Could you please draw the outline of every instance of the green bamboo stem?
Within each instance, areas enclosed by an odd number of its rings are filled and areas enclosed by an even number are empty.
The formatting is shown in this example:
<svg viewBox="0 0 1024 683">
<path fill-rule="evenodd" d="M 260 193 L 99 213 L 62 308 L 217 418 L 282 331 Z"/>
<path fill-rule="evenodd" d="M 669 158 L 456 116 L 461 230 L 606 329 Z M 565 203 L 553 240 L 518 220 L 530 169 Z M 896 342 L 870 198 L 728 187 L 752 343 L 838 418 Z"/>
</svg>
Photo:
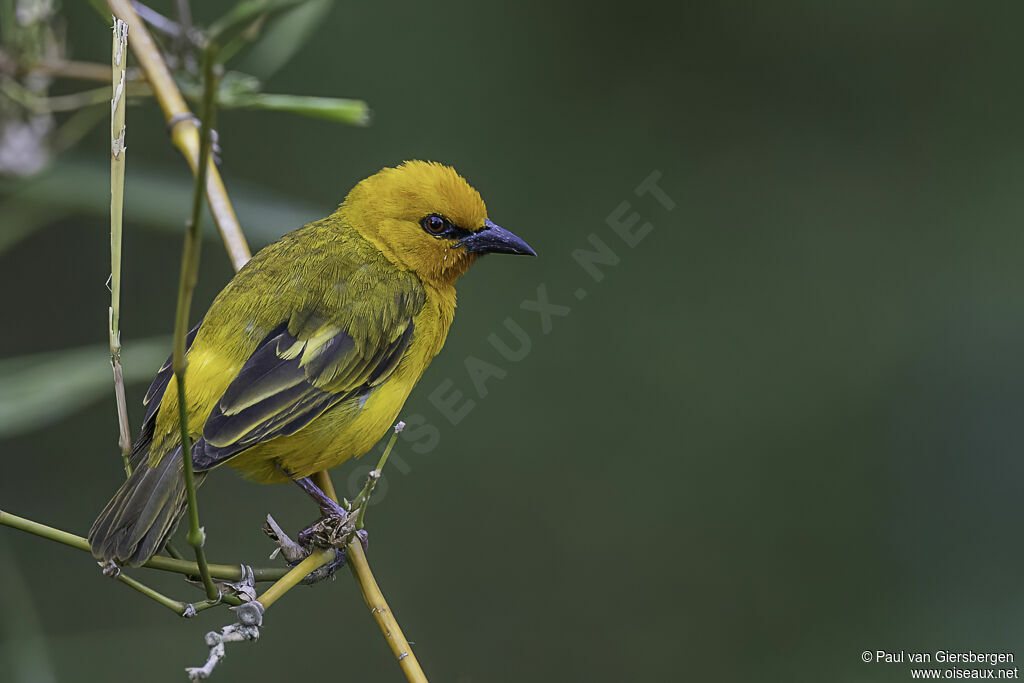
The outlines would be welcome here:
<svg viewBox="0 0 1024 683">
<path fill-rule="evenodd" d="M 16 529 L 86 552 L 91 552 L 90 544 L 86 538 L 0 510 L 0 525 Z M 169 557 L 155 556 L 141 566 L 148 568 L 191 576 L 199 576 L 199 569 L 196 563 Z M 209 564 L 208 568 L 212 577 L 219 580 L 239 581 L 243 577 L 241 568 L 237 565 Z M 276 581 L 286 575 L 289 570 L 285 568 L 269 567 L 251 567 L 256 582 Z"/>
<path fill-rule="evenodd" d="M 111 196 L 110 206 L 111 292 L 111 302 L 108 313 L 109 342 L 119 428 L 119 444 L 126 476 L 131 474 L 130 454 L 131 450 L 131 434 L 127 412 L 123 374 L 121 363 L 120 318 L 121 262 L 125 169 L 126 160 L 125 135 L 126 130 L 125 119 L 127 43 L 128 25 L 115 17 L 113 26 L 111 124 L 111 164 L 110 168 Z"/>
<path fill-rule="evenodd" d="M 353 536 L 346 548 L 347 563 L 358 586 L 366 604 L 409 683 L 427 683 L 428 680 L 376 581 L 368 562 L 359 538 Z M 315 474 L 313 478 L 322 491 L 337 503 L 338 497 L 327 469 Z"/>
<path fill-rule="evenodd" d="M 186 388 L 186 374 L 187 366 L 185 340 L 189 325 L 189 314 L 192 297 L 197 280 L 201 243 L 200 227 L 205 187 L 212 143 L 212 134 L 217 83 L 214 67 L 215 44 L 210 42 L 204 52 L 204 96 L 199 149 L 193 194 L 192 210 L 186 232 L 181 267 L 181 275 L 176 310 L 172 366 L 177 386 L 183 469 L 186 485 L 189 528 L 187 539 L 194 551 L 201 578 L 209 599 L 216 599 L 220 594 L 210 575 L 204 551 L 205 534 L 200 524 L 192 459 Z"/>
<path fill-rule="evenodd" d="M 272 585 L 256 599 L 267 609 L 282 596 L 298 584 L 312 572 L 333 560 L 335 556 L 335 551 L 332 547 L 313 552 L 293 568 L 284 576 Z"/>
<path fill-rule="evenodd" d="M 348 564 L 364 598 L 366 604 L 384 636 L 393 654 L 409 683 L 427 683 L 427 678 L 388 604 L 370 568 L 360 541 L 355 537 L 346 548 Z"/>
</svg>

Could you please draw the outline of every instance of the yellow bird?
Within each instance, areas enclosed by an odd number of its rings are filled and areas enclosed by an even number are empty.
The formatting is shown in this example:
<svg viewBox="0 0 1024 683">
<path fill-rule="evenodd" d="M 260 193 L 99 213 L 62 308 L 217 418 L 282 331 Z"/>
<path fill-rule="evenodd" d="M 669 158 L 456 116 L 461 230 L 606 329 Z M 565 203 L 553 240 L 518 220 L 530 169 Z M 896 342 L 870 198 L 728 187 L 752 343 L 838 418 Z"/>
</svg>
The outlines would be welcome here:
<svg viewBox="0 0 1024 683">
<path fill-rule="evenodd" d="M 411 391 L 444 343 L 456 309 L 455 281 L 484 253 L 536 254 L 522 239 L 490 221 L 482 197 L 453 168 L 433 162 L 412 161 L 381 171 L 357 184 L 333 214 L 288 234 L 253 257 L 222 290 L 187 340 L 187 415 L 193 442 L 191 456 L 199 482 L 211 468 L 227 464 L 259 484 L 296 481 L 319 502 L 325 515 L 338 515 L 338 508 L 307 477 L 367 452 L 393 424 Z M 186 508 L 177 391 L 167 389 L 173 378 L 169 360 L 160 370 L 145 397 L 146 414 L 133 450 L 136 468 L 95 521 L 88 535 L 94 557 L 138 567 L 163 548 Z"/>
</svg>

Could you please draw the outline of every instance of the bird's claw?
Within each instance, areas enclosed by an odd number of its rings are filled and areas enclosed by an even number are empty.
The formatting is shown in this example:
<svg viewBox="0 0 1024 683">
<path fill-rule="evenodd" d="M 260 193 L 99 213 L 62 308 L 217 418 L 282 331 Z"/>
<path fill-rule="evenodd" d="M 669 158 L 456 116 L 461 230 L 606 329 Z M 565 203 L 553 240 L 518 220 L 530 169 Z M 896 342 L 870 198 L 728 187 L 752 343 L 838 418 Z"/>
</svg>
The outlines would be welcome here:
<svg viewBox="0 0 1024 683">
<path fill-rule="evenodd" d="M 364 529 L 359 529 L 355 531 L 355 537 L 359 539 L 361 545 L 364 551 L 368 551 L 369 540 L 369 536 L 368 532 Z"/>
<path fill-rule="evenodd" d="M 364 550 L 368 547 L 368 533 L 364 530 L 355 528 L 355 517 L 339 506 L 338 511 L 324 510 L 324 516 L 299 533 L 297 542 L 289 537 L 269 514 L 263 531 L 279 546 L 272 556 L 279 552 L 284 556 L 289 565 L 294 567 L 311 554 L 315 548 L 334 548 L 335 556 L 332 561 L 318 568 L 305 577 L 301 582 L 307 585 L 319 582 L 334 576 L 338 569 L 346 563 L 345 547 L 354 538 L 358 538 Z"/>
<path fill-rule="evenodd" d="M 103 575 L 115 579 L 119 577 L 121 573 L 121 567 L 116 564 L 113 560 L 106 562 L 99 562 L 97 563 L 101 569 Z"/>
<path fill-rule="evenodd" d="M 334 547 L 343 547 L 355 531 L 354 521 L 351 516 L 339 508 L 340 514 L 331 514 L 322 518 L 298 534 L 298 543 L 305 548 L 317 547 L 327 548 Z"/>
</svg>

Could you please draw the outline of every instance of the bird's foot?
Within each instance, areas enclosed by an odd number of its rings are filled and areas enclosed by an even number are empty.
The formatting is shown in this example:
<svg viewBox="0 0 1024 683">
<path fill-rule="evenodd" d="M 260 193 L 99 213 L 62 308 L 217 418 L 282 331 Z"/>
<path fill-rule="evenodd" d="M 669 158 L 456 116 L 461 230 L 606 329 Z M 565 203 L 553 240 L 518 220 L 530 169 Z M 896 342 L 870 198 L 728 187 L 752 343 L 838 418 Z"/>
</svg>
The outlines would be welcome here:
<svg viewBox="0 0 1024 683">
<path fill-rule="evenodd" d="M 291 539 L 269 514 L 263 531 L 279 546 L 270 557 L 282 554 L 290 566 L 295 566 L 311 554 L 315 548 L 323 548 L 334 547 L 336 555 L 332 561 L 312 572 L 302 580 L 302 584 L 312 584 L 333 577 L 337 570 L 346 563 L 345 545 L 353 536 L 359 539 L 364 549 L 368 548 L 368 533 L 364 530 L 354 530 L 348 517 L 331 517 L 322 519 L 300 532 L 299 537 L 300 542 Z"/>
<path fill-rule="evenodd" d="M 294 480 L 296 484 L 315 500 L 321 509 L 322 514 L 325 518 L 334 517 L 342 517 L 347 516 L 349 511 L 322 491 L 309 477 L 301 477 Z"/>
<path fill-rule="evenodd" d="M 358 538 L 365 549 L 369 543 L 366 531 L 356 528 L 358 516 L 323 492 L 308 476 L 292 479 L 317 502 L 322 514 L 321 518 L 300 532 L 294 541 L 285 533 L 272 517 L 268 515 L 264 531 L 279 547 L 271 557 L 279 552 L 283 554 L 290 565 L 294 566 L 307 557 L 317 548 L 332 548 L 336 551 L 334 559 L 308 575 L 302 583 L 314 583 L 333 576 L 339 567 L 346 563 L 345 548 L 354 536 Z M 292 476 L 287 470 L 281 468 L 286 475 Z"/>
<path fill-rule="evenodd" d="M 121 567 L 112 560 L 105 562 L 96 562 L 101 569 L 102 575 L 112 578 L 119 578 L 121 571 Z"/>
<path fill-rule="evenodd" d="M 318 547 L 322 548 L 343 547 L 355 531 L 354 520 L 344 509 L 338 506 L 336 511 L 323 510 L 325 516 L 300 532 L 297 539 L 299 544 L 307 548 Z"/>
<path fill-rule="evenodd" d="M 347 556 L 346 547 L 335 547 L 335 558 L 327 564 L 320 567 L 312 572 L 303 579 L 301 583 L 309 585 L 334 577 L 335 573 L 347 563 Z M 358 530 L 354 532 L 354 538 L 358 538 L 364 550 L 368 548 L 368 533 L 364 530 Z"/>
</svg>

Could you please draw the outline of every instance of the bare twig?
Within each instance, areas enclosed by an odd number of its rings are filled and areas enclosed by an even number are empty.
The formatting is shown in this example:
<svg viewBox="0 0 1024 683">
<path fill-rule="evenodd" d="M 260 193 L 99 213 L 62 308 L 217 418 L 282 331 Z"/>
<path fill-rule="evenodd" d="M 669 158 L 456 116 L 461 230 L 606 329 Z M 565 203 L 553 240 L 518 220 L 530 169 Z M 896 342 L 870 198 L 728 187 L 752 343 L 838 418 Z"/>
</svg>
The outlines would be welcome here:
<svg viewBox="0 0 1024 683">
<path fill-rule="evenodd" d="M 108 313 L 110 358 L 112 367 L 119 428 L 119 444 L 126 476 L 130 476 L 131 431 L 129 426 L 121 361 L 120 322 L 121 256 L 123 217 L 123 203 L 126 155 L 125 136 L 126 131 L 125 118 L 127 43 L 128 24 L 114 17 L 112 57 L 111 142 L 111 201 L 110 206 L 111 290 L 111 302 Z"/>
</svg>

